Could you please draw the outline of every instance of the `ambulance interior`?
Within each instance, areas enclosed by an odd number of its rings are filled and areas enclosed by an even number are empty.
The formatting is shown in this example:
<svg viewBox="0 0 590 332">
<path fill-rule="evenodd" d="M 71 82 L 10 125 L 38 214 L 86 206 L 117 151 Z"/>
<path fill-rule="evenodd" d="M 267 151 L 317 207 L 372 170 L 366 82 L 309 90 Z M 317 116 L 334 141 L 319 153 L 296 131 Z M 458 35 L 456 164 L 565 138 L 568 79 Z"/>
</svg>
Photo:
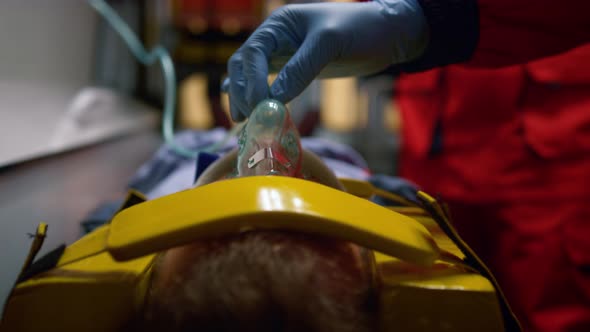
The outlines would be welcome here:
<svg viewBox="0 0 590 332">
<path fill-rule="evenodd" d="M 369 180 L 374 174 L 396 180 L 401 121 L 392 92 L 396 77 L 387 71 L 370 77 L 315 80 L 301 95 L 287 105 L 266 100 L 246 124 L 231 121 L 227 94 L 222 89 L 227 60 L 265 16 L 284 1 L 203 1 L 199 0 L 107 1 L 148 50 L 158 45 L 169 52 L 174 72 L 173 90 L 158 61 L 148 66 L 139 61 L 108 20 L 90 4 L 103 1 L 56 0 L 27 2 L 7 1 L 0 2 L 0 124 L 2 139 L 0 149 L 0 238 L 3 272 L 0 276 L 0 331 L 79 330 L 117 331 L 142 301 L 158 252 L 195 241 L 260 229 L 309 233 L 347 241 L 367 249 L 378 290 L 380 331 L 517 331 L 520 327 L 491 272 L 454 230 L 445 203 L 401 180 L 388 188 L 380 188 Z M 197 182 L 203 176 L 218 179 L 207 184 Z M 314 174 L 304 165 L 319 165 Z M 278 222 L 266 223 L 270 212 Z"/>
</svg>

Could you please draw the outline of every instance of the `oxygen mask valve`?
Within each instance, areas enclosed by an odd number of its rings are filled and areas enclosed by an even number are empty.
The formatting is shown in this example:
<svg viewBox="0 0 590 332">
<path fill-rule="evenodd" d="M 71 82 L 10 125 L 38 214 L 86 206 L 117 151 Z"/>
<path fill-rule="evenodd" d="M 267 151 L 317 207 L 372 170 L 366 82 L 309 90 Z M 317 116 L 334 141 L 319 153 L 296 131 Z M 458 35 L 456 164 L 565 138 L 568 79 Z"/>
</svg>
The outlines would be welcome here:
<svg viewBox="0 0 590 332">
<path fill-rule="evenodd" d="M 287 109 L 280 101 L 268 99 L 259 103 L 251 114 L 241 133 L 238 141 L 239 149 L 237 161 L 237 176 L 272 175 L 280 175 L 294 177 L 301 177 L 301 163 L 302 157 L 300 137 Z"/>
</svg>

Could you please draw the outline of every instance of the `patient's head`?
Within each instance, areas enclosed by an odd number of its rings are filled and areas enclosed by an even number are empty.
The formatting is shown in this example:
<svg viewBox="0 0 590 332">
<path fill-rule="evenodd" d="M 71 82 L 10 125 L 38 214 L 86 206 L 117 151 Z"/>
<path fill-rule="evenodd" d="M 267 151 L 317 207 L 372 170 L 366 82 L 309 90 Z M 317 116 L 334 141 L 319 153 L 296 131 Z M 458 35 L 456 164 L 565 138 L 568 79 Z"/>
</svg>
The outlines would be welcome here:
<svg viewBox="0 0 590 332">
<path fill-rule="evenodd" d="M 157 260 L 141 321 L 141 329 L 149 331 L 323 331 L 344 331 L 357 332 L 374 330 L 376 308 L 369 255 L 367 251 L 353 244 L 334 239 L 305 234 L 279 231 L 251 231 L 222 238 L 206 240 L 171 249 L 161 255 Z M 340 184 L 318 158 L 306 152 L 302 164 L 303 170 L 318 182 L 338 188 Z M 214 163 L 198 181 L 198 186 L 225 177 L 235 163 L 235 152 Z"/>
<path fill-rule="evenodd" d="M 246 233 L 226 238 L 205 241 L 170 250 L 159 259 L 144 313 L 148 330 L 159 331 L 369 331 L 373 331 L 375 305 L 372 290 L 371 277 L 363 252 L 358 247 L 340 241 L 301 234 L 265 231 Z"/>
</svg>

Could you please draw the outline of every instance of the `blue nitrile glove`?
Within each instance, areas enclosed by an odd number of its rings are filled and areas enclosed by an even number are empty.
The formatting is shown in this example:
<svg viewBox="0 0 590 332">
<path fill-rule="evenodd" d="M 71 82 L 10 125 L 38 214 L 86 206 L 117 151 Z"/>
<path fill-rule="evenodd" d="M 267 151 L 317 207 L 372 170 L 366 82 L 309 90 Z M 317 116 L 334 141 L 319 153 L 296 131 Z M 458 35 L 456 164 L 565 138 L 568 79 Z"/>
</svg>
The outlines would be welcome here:
<svg viewBox="0 0 590 332">
<path fill-rule="evenodd" d="M 231 113 L 234 120 L 241 120 L 248 116 L 257 104 L 265 98 L 273 98 L 285 103 L 298 96 L 311 81 L 318 76 L 325 78 L 368 74 L 377 72 L 393 64 L 407 62 L 420 56 L 426 47 L 428 40 L 428 29 L 421 7 L 416 0 L 379 0 L 379 1 L 359 3 L 322 3 L 289 5 L 282 7 L 271 14 L 233 55 L 228 62 L 229 77 L 224 84 L 224 89 L 229 91 Z M 269 89 L 267 81 L 268 72 L 282 67 L 277 78 Z"/>
</svg>

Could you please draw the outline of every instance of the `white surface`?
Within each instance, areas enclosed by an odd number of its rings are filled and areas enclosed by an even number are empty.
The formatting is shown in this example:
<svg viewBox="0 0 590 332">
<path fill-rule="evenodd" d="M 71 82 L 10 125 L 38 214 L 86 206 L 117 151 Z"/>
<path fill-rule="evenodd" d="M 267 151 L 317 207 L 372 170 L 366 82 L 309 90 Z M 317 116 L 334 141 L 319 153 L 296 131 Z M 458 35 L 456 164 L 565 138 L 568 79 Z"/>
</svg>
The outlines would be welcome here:
<svg viewBox="0 0 590 332">
<path fill-rule="evenodd" d="M 23 160 L 47 152 L 46 145 L 54 131 L 59 117 L 64 113 L 69 102 L 79 89 L 90 84 L 93 65 L 93 49 L 97 17 L 84 0 L 0 0 L 0 166 Z"/>
<path fill-rule="evenodd" d="M 148 127 L 156 127 L 159 115 L 150 108 L 129 98 L 106 89 L 94 88 L 75 89 L 55 84 L 51 85 L 0 81 L 0 112 L 1 116 L 0 127 L 0 167 L 22 161 L 63 151 L 93 143 L 112 137 Z"/>
<path fill-rule="evenodd" d="M 80 87 L 88 84 L 91 77 L 94 50 L 95 30 L 97 17 L 84 0 L 0 0 L 0 80 L 11 80 L 66 84 L 75 87 Z"/>
</svg>

